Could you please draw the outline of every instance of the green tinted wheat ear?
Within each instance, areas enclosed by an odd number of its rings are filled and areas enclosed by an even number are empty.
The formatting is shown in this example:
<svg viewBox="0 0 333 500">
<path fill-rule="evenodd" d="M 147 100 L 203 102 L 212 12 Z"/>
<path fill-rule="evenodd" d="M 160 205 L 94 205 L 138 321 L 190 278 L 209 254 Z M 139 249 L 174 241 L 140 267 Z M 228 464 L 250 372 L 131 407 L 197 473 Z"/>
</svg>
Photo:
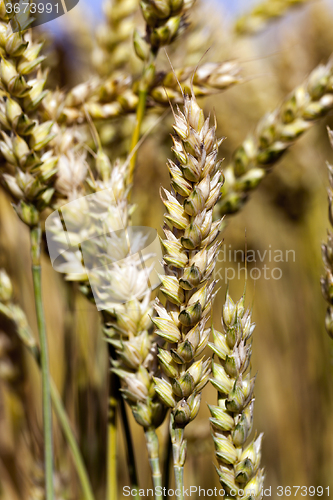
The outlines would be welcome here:
<svg viewBox="0 0 333 500">
<path fill-rule="evenodd" d="M 18 380 L 20 373 L 19 368 L 11 359 L 11 353 L 13 352 L 14 346 L 13 340 L 7 332 L 0 328 L 0 379 L 14 385 Z M 12 297 L 13 288 L 10 280 L 7 274 L 4 270 L 0 269 L 0 316 L 4 315 L 9 319 L 7 314 L 4 314 L 7 310 Z"/>
<path fill-rule="evenodd" d="M 166 208 L 163 247 L 165 251 L 164 260 L 166 275 L 160 277 L 162 284 L 161 291 L 166 300 L 166 306 L 157 300 L 155 307 L 157 314 L 153 321 L 157 329 L 156 333 L 168 344 L 167 348 L 160 348 L 158 358 L 164 374 L 161 378 L 155 378 L 157 392 L 167 407 L 171 408 L 172 415 L 170 428 L 173 447 L 174 468 L 177 486 L 182 490 L 183 480 L 183 470 L 186 453 L 186 442 L 184 438 L 184 427 L 195 418 L 199 410 L 202 389 L 209 380 L 210 370 L 210 360 L 204 360 L 202 354 L 207 344 L 210 331 L 206 326 L 210 313 L 216 283 L 209 281 L 215 266 L 219 244 L 216 240 L 219 234 L 221 221 L 212 222 L 212 210 L 219 197 L 222 184 L 221 162 L 217 158 L 219 144 L 223 141 L 216 139 L 215 126 L 210 127 L 209 118 L 205 118 L 194 97 L 185 96 L 183 113 L 178 109 L 175 118 L 173 142 L 176 162 L 169 160 L 168 165 L 171 178 L 172 191 L 164 190 L 163 202 Z"/>
<path fill-rule="evenodd" d="M 136 32 L 134 38 L 134 44 L 137 54 L 141 59 L 146 60 L 150 50 L 155 54 L 162 46 L 170 45 L 185 28 L 185 17 L 187 12 L 193 7 L 195 0 L 142 0 L 140 4 L 143 16 L 146 22 L 146 33 L 143 38 Z"/>
<path fill-rule="evenodd" d="M 166 413 L 166 409 L 156 394 L 153 377 L 158 374 L 157 356 L 157 347 L 151 332 L 151 321 L 152 309 L 150 299 L 150 292 L 148 289 L 142 301 L 133 297 L 128 302 L 122 306 L 111 309 L 104 315 L 105 326 L 104 331 L 114 351 L 111 361 L 113 366 L 112 371 L 121 379 L 121 394 L 130 407 L 137 423 L 144 429 L 153 483 L 155 488 L 163 486 L 159 460 L 159 444 L 156 429 L 163 423 Z M 140 281 L 144 280 L 141 286 L 146 289 L 146 272 L 138 269 L 140 263 L 133 260 L 132 264 L 128 263 L 118 270 L 119 278 L 124 282 L 135 279 L 139 287 Z M 154 499 L 159 500 L 163 497 L 156 494 Z M 123 288 L 124 298 L 127 291 Z M 114 275 L 118 272 L 114 271 Z"/>
<path fill-rule="evenodd" d="M 146 291 L 144 299 L 140 300 L 133 298 L 126 304 L 117 308 L 105 315 L 106 323 L 104 330 L 110 343 L 115 349 L 116 357 L 112 360 L 113 370 L 123 382 L 122 389 L 123 396 L 132 408 L 133 415 L 138 424 L 147 430 L 159 427 L 164 420 L 165 412 L 163 406 L 156 397 L 152 375 L 157 372 L 156 358 L 157 346 L 149 332 L 151 325 L 152 306 L 150 302 L 150 291 Z M 134 261 L 131 263 L 127 263 L 123 270 L 118 270 L 119 275 L 122 274 L 121 279 L 125 280 L 125 273 L 131 279 L 135 278 L 139 286 L 142 279 L 141 287 L 145 287 L 146 277 L 146 272 L 138 269 L 139 262 Z M 124 289 L 124 298 L 126 293 Z"/>
<path fill-rule="evenodd" d="M 322 294 L 329 305 L 328 306 L 325 319 L 325 325 L 328 333 L 333 339 L 333 232 L 328 231 L 327 243 L 322 245 L 322 256 L 325 268 L 325 274 L 321 279 Z M 329 178 L 328 198 L 329 204 L 329 220 L 332 227 L 333 227 L 333 166 L 327 162 Z M 333 149 L 333 130 L 328 129 L 329 138 Z"/>
<path fill-rule="evenodd" d="M 213 343 L 209 344 L 219 361 L 213 360 L 211 382 L 218 391 L 218 406 L 209 406 L 211 414 L 211 424 L 216 456 L 218 463 L 216 468 L 221 484 L 226 492 L 226 498 L 244 498 L 248 500 L 258 500 L 262 498 L 263 478 L 263 471 L 260 467 L 262 434 L 246 446 L 246 442 L 252 430 L 254 401 L 253 396 L 255 377 L 251 378 L 250 373 L 246 374 L 251 359 L 251 346 L 250 341 L 255 325 L 251 321 L 251 314 L 249 310 L 245 311 L 244 306 L 244 296 L 235 304 L 227 293 L 226 299 L 223 309 L 223 333 L 213 330 Z"/>
<path fill-rule="evenodd" d="M 320 65 L 314 69 L 306 81 L 298 87 L 287 97 L 279 108 L 264 117 L 259 123 L 254 134 L 248 137 L 234 153 L 231 163 L 224 169 L 225 181 L 222 191 L 222 196 L 216 211 L 216 216 L 220 217 L 223 214 L 236 212 L 241 209 L 253 189 L 257 187 L 260 182 L 286 151 L 305 132 L 320 118 L 327 115 L 333 108 L 333 56 L 326 65 Z"/>
<path fill-rule="evenodd" d="M 235 25 L 235 30 L 237 34 L 241 35 L 254 33 L 263 30 L 270 22 L 287 14 L 290 9 L 310 3 L 311 0 L 265 0 L 260 4 L 255 6 L 251 12 L 238 19 Z"/>
</svg>

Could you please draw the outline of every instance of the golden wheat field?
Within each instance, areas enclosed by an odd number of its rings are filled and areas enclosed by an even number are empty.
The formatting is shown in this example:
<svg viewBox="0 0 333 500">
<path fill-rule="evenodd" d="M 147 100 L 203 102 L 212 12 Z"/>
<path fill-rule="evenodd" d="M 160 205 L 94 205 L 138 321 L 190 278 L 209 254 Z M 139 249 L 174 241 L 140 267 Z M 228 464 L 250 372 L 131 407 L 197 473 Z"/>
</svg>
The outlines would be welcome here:
<svg viewBox="0 0 333 500">
<path fill-rule="evenodd" d="M 333 0 L 104 0 L 100 2 L 0 0 L 0 500 L 87 500 L 219 498 L 243 500 L 333 496 L 333 112 Z"/>
</svg>

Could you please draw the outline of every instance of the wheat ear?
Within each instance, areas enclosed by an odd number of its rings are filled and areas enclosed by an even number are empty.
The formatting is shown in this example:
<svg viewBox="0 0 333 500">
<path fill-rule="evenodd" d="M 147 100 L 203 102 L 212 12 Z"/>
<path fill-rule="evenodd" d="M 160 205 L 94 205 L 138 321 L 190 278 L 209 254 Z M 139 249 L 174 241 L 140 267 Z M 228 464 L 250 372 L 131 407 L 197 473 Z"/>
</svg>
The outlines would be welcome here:
<svg viewBox="0 0 333 500">
<path fill-rule="evenodd" d="M 92 55 L 92 62 L 97 71 L 100 76 L 108 77 L 112 75 L 116 72 L 121 72 L 128 63 L 133 54 L 132 47 L 132 42 L 133 32 L 135 28 L 135 14 L 139 8 L 139 4 L 138 0 L 105 0 L 103 3 L 103 9 L 105 17 L 105 21 L 96 31 L 96 41 L 97 43 Z"/>
<path fill-rule="evenodd" d="M 255 378 L 246 373 L 250 363 L 251 353 L 251 339 L 255 325 L 251 320 L 250 310 L 245 311 L 244 305 L 245 295 L 235 304 L 227 293 L 222 316 L 223 326 L 223 333 L 213 329 L 213 342 L 209 344 L 219 361 L 212 361 L 212 377 L 211 382 L 218 391 L 218 406 L 210 406 L 212 434 L 215 446 L 215 453 L 218 463 L 216 468 L 221 484 L 226 492 L 226 497 L 230 496 L 237 499 L 258 500 L 262 499 L 263 479 L 263 471 L 260 467 L 262 433 L 246 447 L 246 442 L 252 430 L 254 401 L 253 394 Z"/>
<path fill-rule="evenodd" d="M 219 144 L 223 141 L 216 139 L 215 126 L 211 127 L 193 96 L 184 95 L 184 112 L 178 109 L 175 118 L 173 142 L 176 162 L 169 160 L 168 164 L 172 188 L 171 192 L 163 190 L 164 196 L 162 200 L 166 208 L 163 245 L 165 251 L 164 260 L 166 275 L 160 277 L 162 284 L 161 291 L 167 301 L 165 308 L 159 300 L 155 306 L 157 317 L 153 319 L 157 334 L 166 342 L 168 347 L 160 347 L 158 357 L 163 373 L 163 377 L 155 377 L 156 391 L 166 406 L 171 408 L 171 417 L 170 430 L 173 448 L 173 455 L 176 486 L 182 491 L 179 498 L 183 498 L 183 472 L 186 454 L 186 442 L 184 438 L 184 427 L 195 418 L 199 410 L 202 390 L 210 378 L 210 360 L 204 360 L 201 356 L 208 342 L 210 329 L 206 327 L 214 295 L 215 281 L 209 282 L 215 265 L 219 244 L 216 240 L 219 234 L 221 221 L 212 222 L 212 210 L 219 197 L 222 184 L 221 163 L 217 158 Z"/>
<path fill-rule="evenodd" d="M 251 193 L 286 151 L 309 129 L 315 124 L 317 120 L 327 115 L 333 108 L 333 57 L 331 57 L 327 64 L 316 67 L 305 81 L 290 94 L 277 109 L 263 118 L 259 123 L 254 134 L 248 137 L 234 153 L 231 163 L 224 169 L 225 181 L 222 190 L 222 196 L 216 211 L 217 218 L 226 213 L 234 213 L 239 211 Z"/>
<path fill-rule="evenodd" d="M 95 78 L 88 82 L 79 85 L 70 90 L 67 94 L 57 91 L 49 94 L 43 102 L 43 106 L 46 112 L 60 123 L 69 126 L 76 124 L 82 124 L 86 122 L 87 112 L 93 120 L 107 120 L 134 113 L 137 108 L 139 100 L 140 82 L 134 81 L 131 75 L 123 71 L 119 74 L 110 76 L 106 79 Z M 192 86 L 196 97 L 213 95 L 217 93 L 228 89 L 242 82 L 240 67 L 235 60 L 218 63 L 207 63 L 196 67 L 192 66 L 176 69 L 171 73 L 156 72 L 147 93 L 147 108 L 164 111 L 161 107 L 169 106 L 169 102 L 176 104 L 182 103 L 182 92 L 189 92 Z"/>
<path fill-rule="evenodd" d="M 235 32 L 239 35 L 247 35 L 264 30 L 271 22 L 288 14 L 288 11 L 296 7 L 300 7 L 314 0 L 265 0 L 254 7 L 252 11 L 239 18 L 236 22 L 234 28 Z"/>
</svg>

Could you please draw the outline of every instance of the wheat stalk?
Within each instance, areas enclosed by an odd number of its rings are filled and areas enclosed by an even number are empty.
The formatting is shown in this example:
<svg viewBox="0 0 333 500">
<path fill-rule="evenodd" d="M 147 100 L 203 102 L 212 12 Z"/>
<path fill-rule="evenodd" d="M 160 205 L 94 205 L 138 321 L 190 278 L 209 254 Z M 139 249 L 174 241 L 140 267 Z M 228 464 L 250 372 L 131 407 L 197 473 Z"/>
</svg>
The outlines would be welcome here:
<svg viewBox="0 0 333 500">
<path fill-rule="evenodd" d="M 2 14 L 0 29 L 4 32 L 3 36 L 5 40 L 0 68 L 1 87 L 0 98 L 0 121 L 2 129 L 0 145 L 1 157 L 1 179 L 5 188 L 16 201 L 14 207 L 18 215 L 24 223 L 31 227 L 36 226 L 39 221 L 39 215 L 50 203 L 54 192 L 53 183 L 57 171 L 56 166 L 58 159 L 53 153 L 52 147 L 47 147 L 54 137 L 52 129 L 53 125 L 52 121 L 38 122 L 38 109 L 47 92 L 43 90 L 46 76 L 40 71 L 40 63 L 44 60 L 44 56 L 39 56 L 43 43 L 33 43 L 30 34 L 25 33 L 13 32 L 8 15 Z M 3 0 L 0 5 L 0 9 L 6 9 Z"/>
<path fill-rule="evenodd" d="M 246 294 L 235 304 L 230 297 L 227 290 L 226 300 L 223 308 L 223 333 L 213 329 L 213 343 L 209 344 L 219 362 L 213 361 L 211 382 L 218 391 L 218 406 L 210 406 L 212 434 L 215 446 L 215 453 L 218 463 L 217 471 L 221 484 L 226 492 L 226 496 L 230 495 L 234 498 L 241 498 L 257 500 L 262 499 L 263 479 L 263 470 L 259 469 L 261 456 L 261 448 L 262 434 L 246 446 L 246 442 L 252 430 L 254 401 L 253 396 L 255 377 L 251 378 L 250 373 L 246 374 L 251 359 L 251 346 L 249 342 L 256 324 L 252 323 L 250 310 L 245 311 L 244 303 Z"/>
<path fill-rule="evenodd" d="M 265 116 L 259 123 L 254 134 L 248 137 L 234 153 L 231 163 L 224 169 L 225 181 L 222 190 L 222 196 L 216 211 L 217 218 L 226 213 L 234 213 L 240 210 L 251 193 L 285 152 L 309 129 L 315 124 L 317 120 L 327 115 L 333 108 L 333 56 L 326 65 L 320 65 L 313 70 L 307 79 L 290 94 L 277 109 Z"/>
</svg>

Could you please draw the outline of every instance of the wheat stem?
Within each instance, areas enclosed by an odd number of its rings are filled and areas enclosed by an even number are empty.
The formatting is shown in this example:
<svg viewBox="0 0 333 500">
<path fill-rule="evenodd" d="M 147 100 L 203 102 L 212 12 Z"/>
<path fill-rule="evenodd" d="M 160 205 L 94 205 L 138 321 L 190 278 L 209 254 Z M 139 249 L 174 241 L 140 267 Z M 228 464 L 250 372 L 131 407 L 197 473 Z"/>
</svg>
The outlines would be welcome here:
<svg viewBox="0 0 333 500">
<path fill-rule="evenodd" d="M 81 453 L 65 409 L 53 379 L 50 376 L 50 394 L 54 410 L 58 418 L 61 428 L 71 450 L 73 460 L 81 485 L 85 500 L 94 500 L 94 497 L 87 471 L 84 464 Z M 41 370 L 41 355 L 40 350 L 36 343 L 31 331 L 28 325 L 24 314 L 19 307 L 10 304 L 6 305 L 0 302 L 0 313 L 15 323 L 17 328 L 17 332 L 20 339 L 28 349 L 30 353 L 35 360 Z"/>
<path fill-rule="evenodd" d="M 94 496 L 88 475 L 84 462 L 73 431 L 65 409 L 56 386 L 51 376 L 50 379 L 50 393 L 54 409 L 57 416 L 63 432 L 71 451 L 74 464 L 78 475 L 85 500 L 94 500 Z M 39 367 L 41 367 L 41 362 L 40 351 L 36 345 L 28 349 L 36 361 Z"/>
<path fill-rule="evenodd" d="M 168 500 L 169 496 L 168 493 L 170 481 L 170 466 L 172 451 L 172 444 L 170 434 L 168 434 L 167 437 L 167 442 L 165 447 L 164 468 L 163 466 L 164 471 L 163 476 L 164 479 L 163 486 L 165 494 L 164 496 L 164 500 Z"/>
<path fill-rule="evenodd" d="M 120 410 L 122 423 L 125 436 L 126 450 L 127 459 L 129 476 L 130 476 L 131 489 L 137 491 L 137 494 L 133 497 L 137 500 L 139 500 L 138 487 L 138 482 L 134 451 L 133 441 L 128 420 L 124 399 L 121 396 L 119 399 Z"/>
<path fill-rule="evenodd" d="M 140 139 L 140 134 L 143 120 L 145 115 L 147 98 L 147 89 L 142 89 L 139 93 L 139 100 L 137 108 L 136 121 L 135 128 L 133 132 L 130 151 L 132 152 L 132 156 L 130 161 L 128 173 L 128 179 L 127 181 L 128 185 L 132 185 L 136 163 L 137 153 L 135 150 Z"/>
<path fill-rule="evenodd" d="M 56 413 L 67 441 L 72 453 L 72 456 L 81 485 L 83 494 L 86 500 L 94 500 L 94 494 L 93 494 L 90 482 L 85 465 L 72 429 L 68 417 L 53 379 L 51 377 L 50 382 L 50 387 L 52 402 Z"/>
<path fill-rule="evenodd" d="M 109 379 L 109 397 L 108 432 L 107 455 L 107 500 L 117 500 L 117 409 L 119 394 L 119 383 L 116 383 L 117 376 L 111 372 Z"/>
<path fill-rule="evenodd" d="M 170 424 L 170 432 L 172 444 L 173 458 L 174 467 L 175 483 L 176 490 L 180 491 L 178 497 L 180 500 L 184 500 L 184 467 L 186 451 L 186 442 L 184 439 L 184 428 L 181 428 L 175 424 L 173 416 L 171 417 Z"/>
<path fill-rule="evenodd" d="M 54 500 L 53 474 L 53 454 L 52 431 L 52 422 L 49 367 L 48 352 L 45 320 L 42 300 L 41 283 L 41 262 L 40 258 L 41 248 L 41 229 L 40 224 L 30 229 L 31 243 L 32 269 L 36 310 L 40 344 L 40 352 L 42 379 L 42 393 L 43 415 L 44 434 L 45 486 L 47 500 Z"/>
<path fill-rule="evenodd" d="M 155 428 L 152 428 L 145 431 L 146 442 L 147 446 L 149 462 L 151 467 L 153 484 L 154 488 L 154 492 L 155 500 L 162 500 L 163 496 L 156 493 L 156 489 L 159 488 L 162 490 L 162 476 L 160 468 L 159 451 L 159 443 Z"/>
</svg>

